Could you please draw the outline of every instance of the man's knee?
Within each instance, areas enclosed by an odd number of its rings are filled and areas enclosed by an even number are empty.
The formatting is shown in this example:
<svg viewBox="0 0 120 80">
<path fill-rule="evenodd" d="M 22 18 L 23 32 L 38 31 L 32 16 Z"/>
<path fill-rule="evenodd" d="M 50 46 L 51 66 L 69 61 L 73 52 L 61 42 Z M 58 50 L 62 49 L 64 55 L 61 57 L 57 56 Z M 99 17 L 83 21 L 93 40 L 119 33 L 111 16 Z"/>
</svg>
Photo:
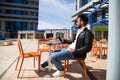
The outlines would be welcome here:
<svg viewBox="0 0 120 80">
<path fill-rule="evenodd" d="M 51 56 L 51 60 L 53 63 L 56 59 L 57 61 L 57 55 L 54 54 L 54 52 Z"/>
</svg>

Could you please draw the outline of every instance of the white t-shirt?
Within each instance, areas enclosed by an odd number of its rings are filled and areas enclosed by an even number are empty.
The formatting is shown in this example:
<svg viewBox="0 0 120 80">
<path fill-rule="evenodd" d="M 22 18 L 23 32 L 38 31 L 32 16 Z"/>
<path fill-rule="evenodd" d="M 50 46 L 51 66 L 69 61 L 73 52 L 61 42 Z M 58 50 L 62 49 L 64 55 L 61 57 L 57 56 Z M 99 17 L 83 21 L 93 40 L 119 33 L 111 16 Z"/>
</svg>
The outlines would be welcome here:
<svg viewBox="0 0 120 80">
<path fill-rule="evenodd" d="M 71 43 L 73 44 L 70 44 L 68 48 L 73 48 L 71 49 L 75 50 L 76 42 L 78 35 L 87 27 L 83 27 L 79 29 L 78 29 L 75 40 L 73 40 L 75 41 Z"/>
</svg>

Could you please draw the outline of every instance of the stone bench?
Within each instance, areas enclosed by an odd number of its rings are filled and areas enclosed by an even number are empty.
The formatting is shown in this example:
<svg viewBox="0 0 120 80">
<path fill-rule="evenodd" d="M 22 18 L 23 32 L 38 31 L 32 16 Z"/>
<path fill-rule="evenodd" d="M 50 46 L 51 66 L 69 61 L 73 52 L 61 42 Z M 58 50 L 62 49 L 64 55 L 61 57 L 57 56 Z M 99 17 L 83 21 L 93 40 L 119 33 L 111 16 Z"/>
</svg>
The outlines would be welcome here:
<svg viewBox="0 0 120 80">
<path fill-rule="evenodd" d="M 12 45 L 12 41 L 10 40 L 1 40 L 0 42 L 0 46 L 5 46 Z"/>
</svg>

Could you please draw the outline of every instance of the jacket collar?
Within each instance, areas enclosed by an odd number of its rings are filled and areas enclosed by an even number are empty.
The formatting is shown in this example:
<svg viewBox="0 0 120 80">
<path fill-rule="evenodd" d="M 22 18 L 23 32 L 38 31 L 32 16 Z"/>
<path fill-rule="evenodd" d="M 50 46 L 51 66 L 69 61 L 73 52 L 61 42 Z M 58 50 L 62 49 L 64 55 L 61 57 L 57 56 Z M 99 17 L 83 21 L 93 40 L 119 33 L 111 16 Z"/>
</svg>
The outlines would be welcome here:
<svg viewBox="0 0 120 80">
<path fill-rule="evenodd" d="M 81 33 L 89 29 L 86 27 L 85 27 L 83 31 Z"/>
</svg>

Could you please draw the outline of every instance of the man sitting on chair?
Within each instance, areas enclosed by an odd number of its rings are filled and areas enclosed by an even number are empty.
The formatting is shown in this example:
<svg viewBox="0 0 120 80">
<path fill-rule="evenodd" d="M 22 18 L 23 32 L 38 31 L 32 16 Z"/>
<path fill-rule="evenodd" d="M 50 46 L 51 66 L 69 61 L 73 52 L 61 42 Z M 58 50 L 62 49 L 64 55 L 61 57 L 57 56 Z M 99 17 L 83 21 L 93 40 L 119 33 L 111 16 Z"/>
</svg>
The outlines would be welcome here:
<svg viewBox="0 0 120 80">
<path fill-rule="evenodd" d="M 71 40 L 67 40 L 63 39 L 62 42 L 68 43 L 71 45 L 67 48 L 61 49 L 60 51 L 52 53 L 50 59 L 51 57 L 51 62 L 54 64 L 57 69 L 57 70 L 56 72 L 52 74 L 52 76 L 57 77 L 62 76 L 64 73 L 64 67 L 62 65 L 61 61 L 64 60 L 72 60 L 77 58 L 84 59 L 86 58 L 87 51 L 88 52 L 91 50 L 92 46 L 93 39 L 94 37 L 93 33 L 89 30 L 88 30 L 86 26 L 88 22 L 88 18 L 87 15 L 83 14 L 80 14 L 77 18 L 75 23 L 77 24 L 78 28 L 78 29 L 75 39 L 70 41 Z M 42 64 L 41 65 L 41 69 L 43 72 L 46 68 L 44 67 L 48 66 L 48 61 L 46 61 Z"/>
</svg>

